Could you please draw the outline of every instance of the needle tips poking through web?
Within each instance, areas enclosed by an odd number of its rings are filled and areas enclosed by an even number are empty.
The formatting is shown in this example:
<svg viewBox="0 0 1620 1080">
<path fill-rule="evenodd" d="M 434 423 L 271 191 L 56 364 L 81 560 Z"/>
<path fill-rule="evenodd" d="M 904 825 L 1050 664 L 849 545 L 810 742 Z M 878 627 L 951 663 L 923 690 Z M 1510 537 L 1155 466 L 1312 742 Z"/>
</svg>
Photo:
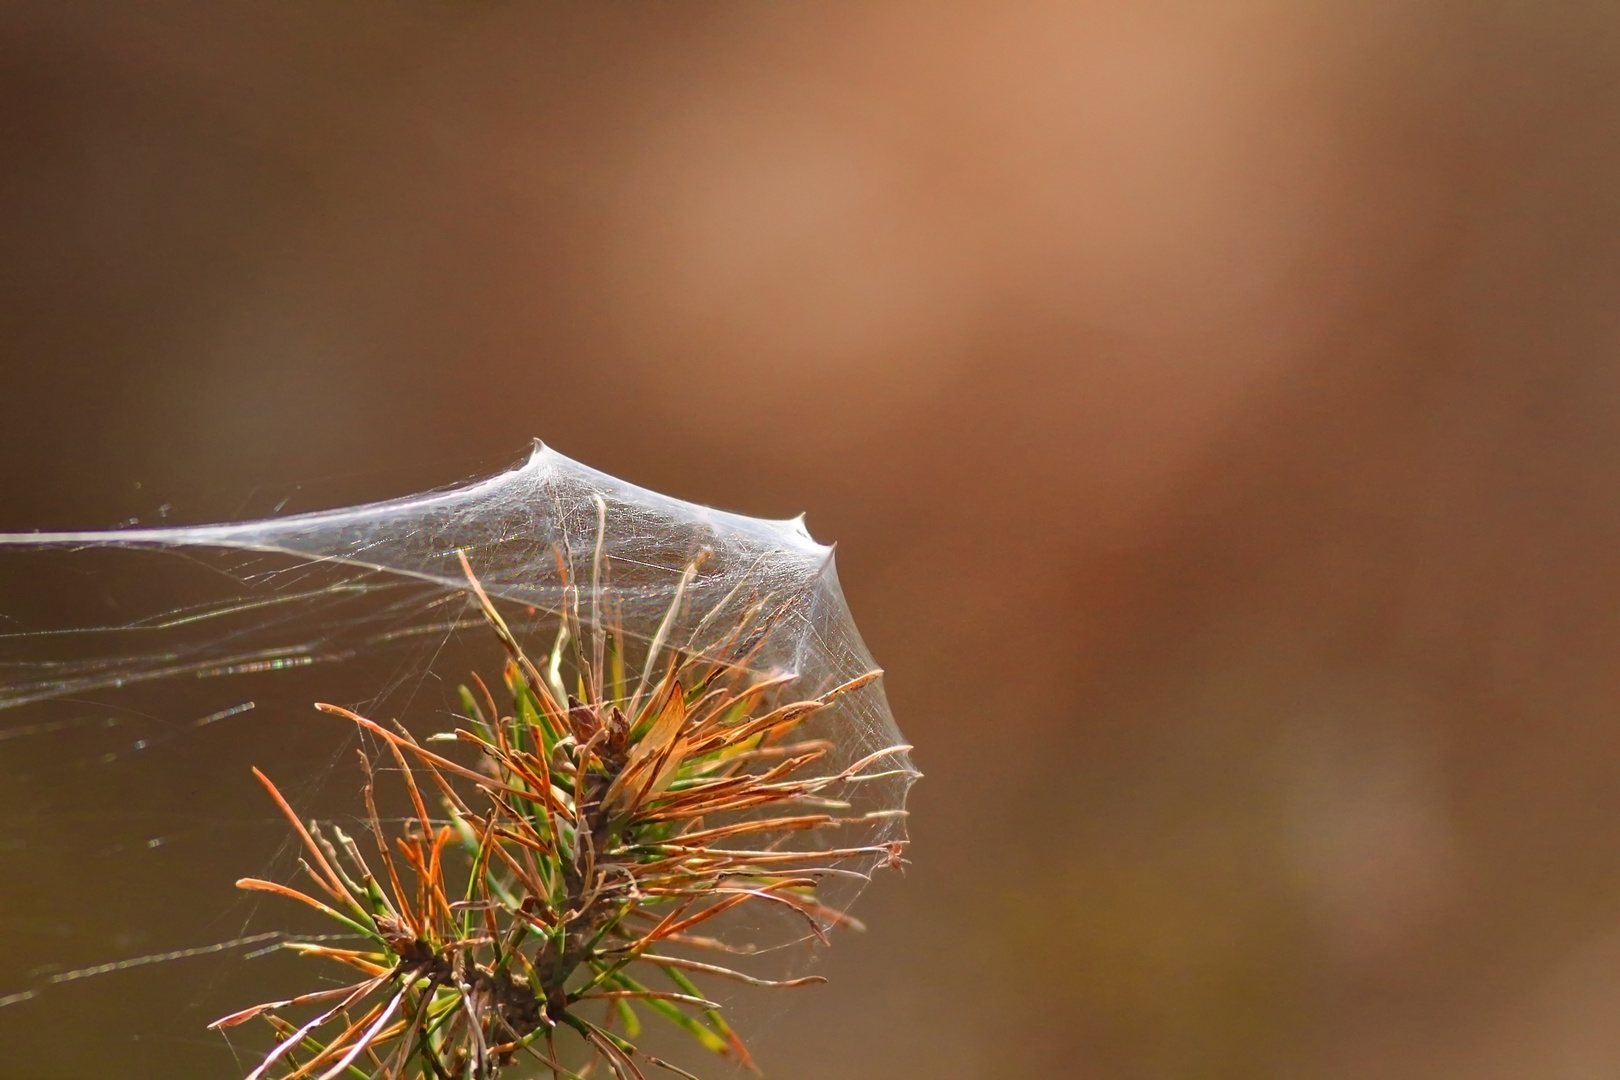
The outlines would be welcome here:
<svg viewBox="0 0 1620 1080">
<path fill-rule="evenodd" d="M 612 478 L 538 444 L 528 459 L 498 476 L 418 496 L 268 520 L 157 529 L 0 535 L 0 547 L 237 552 L 321 568 L 320 580 L 279 573 L 241 581 L 244 596 L 63 640 L 85 648 L 65 661 L 0 670 L 0 719 L 12 708 L 96 693 L 121 694 L 175 680 L 222 688 L 216 704 L 167 723 L 192 732 L 264 707 L 258 690 L 229 695 L 235 680 L 275 679 L 308 668 L 338 680 L 357 659 L 404 641 L 483 633 L 497 666 L 482 673 L 433 669 L 432 686 L 461 687 L 445 704 L 402 700 L 400 711 L 374 712 L 378 687 L 355 684 L 321 706 L 392 763 L 412 810 L 397 836 L 373 805 L 370 754 L 364 758 L 372 855 L 337 827 L 306 822 L 265 771 L 258 778 L 293 831 L 315 895 L 261 876 L 240 879 L 254 894 L 299 899 L 339 922 L 357 949 L 294 939 L 286 947 L 346 965 L 363 978 L 340 993 L 323 991 L 230 1014 L 222 1027 L 262 1016 L 278 1026 L 277 1049 L 253 1075 L 269 1076 L 320 1031 L 326 1043 L 296 1075 L 402 1076 L 410 1046 L 437 1046 L 439 1067 L 488 1078 L 522 1054 L 559 1077 L 576 1075 L 557 1036 L 565 1030 L 612 1075 L 634 1080 L 644 1065 L 690 1076 L 681 1066 L 637 1055 L 627 1035 L 639 1009 L 665 1017 L 710 1050 L 752 1064 L 704 981 L 791 988 L 820 980 L 748 968 L 858 924 L 847 910 L 874 870 L 903 865 L 906 791 L 918 776 L 837 579 L 832 548 L 811 538 L 802 521 L 753 518 L 685 502 Z M 442 724 L 446 703 L 466 722 L 455 730 L 411 734 L 423 722 Z M 667 986 L 647 985 L 634 972 L 648 966 Z M 140 646 L 97 655 L 111 641 Z"/>
</svg>

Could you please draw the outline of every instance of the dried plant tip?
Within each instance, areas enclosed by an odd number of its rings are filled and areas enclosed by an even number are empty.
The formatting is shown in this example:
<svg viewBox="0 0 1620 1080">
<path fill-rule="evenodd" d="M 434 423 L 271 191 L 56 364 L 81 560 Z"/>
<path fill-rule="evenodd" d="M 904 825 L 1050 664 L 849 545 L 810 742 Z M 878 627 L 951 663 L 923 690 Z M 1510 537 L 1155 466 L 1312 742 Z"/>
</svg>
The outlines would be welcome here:
<svg viewBox="0 0 1620 1080">
<path fill-rule="evenodd" d="M 558 1055 L 557 1032 L 577 1035 L 576 1048 L 622 1080 L 643 1080 L 632 1039 L 643 1009 L 685 1031 L 707 1051 L 756 1068 L 748 1050 L 696 978 L 778 990 L 820 984 L 822 976 L 773 980 L 668 952 L 692 947 L 748 955 L 753 944 L 697 935 L 745 905 L 797 919 L 806 941 L 824 941 L 829 927 L 859 925 L 822 896 L 825 881 L 865 880 L 871 868 L 902 863 L 900 842 L 833 846 L 822 839 L 836 830 L 874 827 L 885 812 L 841 814 L 852 802 L 821 793 L 869 781 L 872 765 L 905 751 L 898 744 L 832 767 L 822 764 L 836 747 L 830 739 L 787 736 L 881 674 L 869 671 L 813 698 L 787 698 L 791 677 L 746 666 L 778 607 L 763 601 L 742 607 L 728 636 L 733 661 L 694 658 L 666 645 L 698 570 L 689 564 L 663 616 L 633 692 L 625 683 L 622 627 L 583 623 L 571 585 L 547 673 L 543 677 L 460 553 L 469 586 L 506 657 L 510 708 L 503 709 L 482 679 L 459 695 L 471 726 L 446 733 L 444 754 L 428 749 L 404 730 L 334 705 L 317 706 L 385 744 L 411 815 L 391 837 L 378 813 L 370 758 L 361 753 L 367 825 L 382 863 L 381 884 L 348 834 L 304 825 L 267 777 L 258 776 L 304 843 L 311 879 L 332 904 L 286 885 L 246 877 L 239 886 L 298 901 L 360 935 L 367 944 L 352 950 L 295 942 L 292 948 L 362 973 L 363 981 L 244 1009 L 215 1022 L 221 1028 L 263 1018 L 277 1034 L 276 1046 L 251 1076 L 297 1080 L 362 1075 L 380 1080 L 493 1080 L 525 1058 L 555 1080 L 581 1080 L 593 1066 L 572 1071 Z M 591 617 L 607 612 L 605 568 L 597 566 L 592 578 Z M 438 789 L 447 819 L 432 816 L 422 779 Z M 649 988 L 637 975 L 645 970 L 675 984 L 672 990 Z M 694 1074 L 656 1057 L 651 1066 L 694 1080 Z M 445 756 L 458 746 L 477 756 L 472 767 Z M 288 1015 L 311 1005 L 323 1010 L 299 1023 Z M 566 673 L 561 659 L 564 641 L 575 643 Z M 597 1023 L 584 1010 L 606 1009 Z"/>
</svg>

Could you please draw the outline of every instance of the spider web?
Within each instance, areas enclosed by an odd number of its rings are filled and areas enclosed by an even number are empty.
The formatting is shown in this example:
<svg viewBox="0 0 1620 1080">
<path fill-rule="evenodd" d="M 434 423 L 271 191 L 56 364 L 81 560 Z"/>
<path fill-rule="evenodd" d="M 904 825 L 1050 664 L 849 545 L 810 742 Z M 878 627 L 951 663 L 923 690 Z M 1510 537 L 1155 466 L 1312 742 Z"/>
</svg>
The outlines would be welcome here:
<svg viewBox="0 0 1620 1080">
<path fill-rule="evenodd" d="M 354 728 L 313 712 L 313 701 L 332 701 L 428 735 L 456 724 L 456 689 L 472 671 L 498 675 L 501 651 L 470 597 L 461 554 L 531 655 L 559 662 L 562 639 L 600 670 L 612 626 L 630 687 L 657 681 L 661 656 L 734 654 L 739 625 L 755 635 L 747 664 L 762 679 L 781 679 L 783 700 L 818 697 L 874 669 L 839 587 L 831 548 L 813 541 L 800 519 L 777 521 L 726 513 L 658 494 L 583 466 L 539 443 L 524 463 L 468 486 L 351 508 L 233 524 L 94 532 L 0 534 L 7 570 L 68 593 L 120 586 L 138 611 L 100 626 L 26 627 L 0 635 L 0 809 L 9 824 L 0 917 L 12 940 L 0 962 L 0 1047 L 36 1047 L 35 1075 L 230 1075 L 231 1049 L 202 1025 L 232 1008 L 308 983 L 309 964 L 273 949 L 286 935 L 324 930 L 284 904 L 266 905 L 230 887 L 240 875 L 291 877 L 295 866 L 285 826 L 249 779 L 249 765 L 264 767 L 304 815 L 352 822 L 359 785 Z M 813 718 L 808 734 L 833 742 L 827 773 L 853 770 L 836 792 L 861 819 L 838 843 L 877 847 L 904 838 L 904 795 L 915 776 L 878 680 L 841 695 Z M 803 927 L 757 923 L 729 928 L 747 948 L 800 968 L 807 957 Z M 880 859 L 873 855 L 836 880 L 822 901 L 845 912 Z"/>
</svg>

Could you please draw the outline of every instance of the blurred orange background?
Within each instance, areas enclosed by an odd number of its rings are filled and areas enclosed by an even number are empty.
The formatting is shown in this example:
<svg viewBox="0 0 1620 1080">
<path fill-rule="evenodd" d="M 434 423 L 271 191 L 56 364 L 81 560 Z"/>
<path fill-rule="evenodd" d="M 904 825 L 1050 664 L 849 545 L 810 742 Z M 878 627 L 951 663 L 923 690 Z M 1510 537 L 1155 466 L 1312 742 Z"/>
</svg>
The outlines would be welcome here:
<svg viewBox="0 0 1620 1080">
<path fill-rule="evenodd" d="M 927 779 L 912 792 L 913 867 L 870 890 L 859 910 L 872 932 L 842 938 L 822 968 L 834 985 L 796 997 L 755 1048 L 773 1078 L 1588 1077 L 1620 1073 L 1620 41 L 1620 12 L 1598 3 L 1236 3 L 243 5 L 10 3 L 0 10 L 0 528 L 78 528 L 264 513 L 318 481 L 328 503 L 393 496 L 504 467 L 537 435 L 572 457 L 656 490 L 750 514 L 807 517 L 817 538 L 837 542 L 845 589 Z"/>
</svg>

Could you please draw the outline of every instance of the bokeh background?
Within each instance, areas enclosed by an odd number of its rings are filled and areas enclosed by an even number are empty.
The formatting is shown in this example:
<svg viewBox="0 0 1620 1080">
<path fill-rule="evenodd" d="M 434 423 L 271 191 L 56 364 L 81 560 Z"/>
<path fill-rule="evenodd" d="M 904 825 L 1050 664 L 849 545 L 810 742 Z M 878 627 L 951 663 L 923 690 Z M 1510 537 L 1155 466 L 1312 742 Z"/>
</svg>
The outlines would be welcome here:
<svg viewBox="0 0 1620 1080">
<path fill-rule="evenodd" d="M 1150 2 L 814 4 L 4 4 L 0 21 L 0 528 L 83 528 L 296 510 L 400 494 L 505 467 L 537 436 L 591 465 L 674 495 L 770 517 L 805 512 L 817 538 L 837 541 L 845 589 L 927 779 L 912 792 L 914 866 L 867 892 L 869 934 L 843 937 L 822 968 L 834 985 L 801 995 L 755 1041 L 776 1080 L 1257 1077 L 1578 1078 L 1620 1075 L 1620 13 L 1595 2 Z M 47 1076 L 99 1022 L 88 1009 L 69 1030 L 6 1026 L 0 1073 Z M 8 901 L 53 887 L 0 872 L 0 934 Z M 39 599 L 9 581 L 10 617 Z"/>
</svg>

